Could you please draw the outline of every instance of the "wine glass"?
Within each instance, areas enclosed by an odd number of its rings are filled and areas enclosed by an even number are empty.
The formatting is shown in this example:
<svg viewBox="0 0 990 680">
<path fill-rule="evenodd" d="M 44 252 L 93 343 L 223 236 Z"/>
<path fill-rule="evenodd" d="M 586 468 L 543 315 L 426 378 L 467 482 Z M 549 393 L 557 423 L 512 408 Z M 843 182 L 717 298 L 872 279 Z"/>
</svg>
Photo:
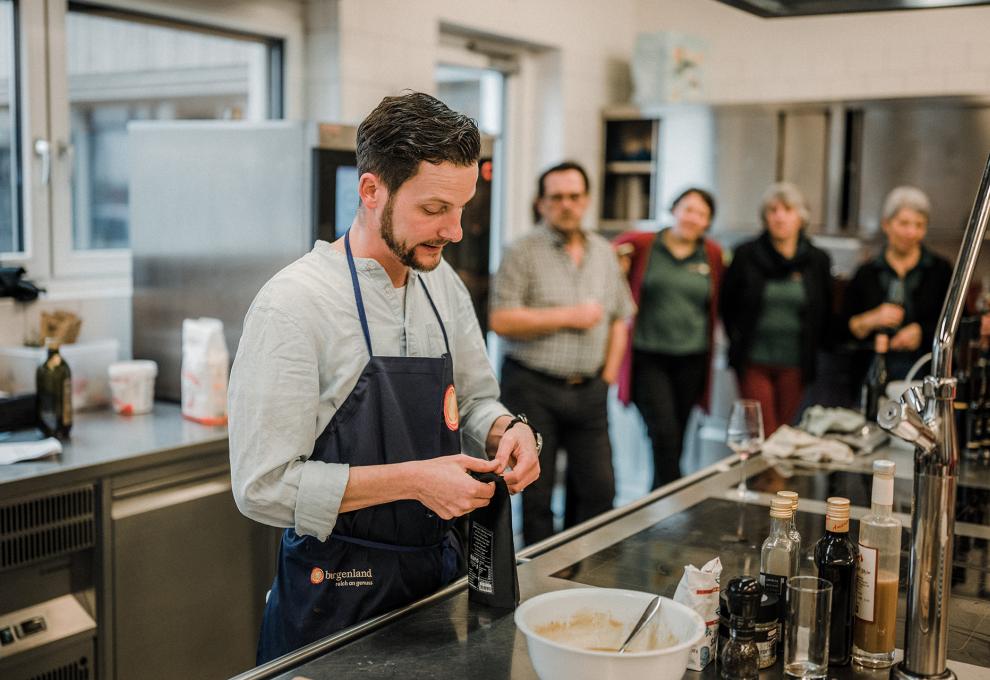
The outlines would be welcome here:
<svg viewBox="0 0 990 680">
<path fill-rule="evenodd" d="M 764 441 L 764 433 L 761 407 L 759 401 L 748 399 L 742 399 L 734 402 L 728 424 L 726 442 L 730 449 L 739 455 L 742 462 L 740 466 L 741 478 L 737 488 L 729 492 L 730 497 L 742 501 L 749 501 L 758 498 L 757 494 L 747 489 L 746 483 L 747 477 L 746 470 L 749 457 L 760 450 Z"/>
</svg>

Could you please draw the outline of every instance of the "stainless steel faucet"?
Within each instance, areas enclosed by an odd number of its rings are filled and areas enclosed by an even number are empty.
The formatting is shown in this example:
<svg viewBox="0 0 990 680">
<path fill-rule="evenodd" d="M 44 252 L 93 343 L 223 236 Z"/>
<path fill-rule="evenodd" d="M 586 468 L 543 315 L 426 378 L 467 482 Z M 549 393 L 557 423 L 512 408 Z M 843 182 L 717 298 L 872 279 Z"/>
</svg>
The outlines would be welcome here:
<svg viewBox="0 0 990 680">
<path fill-rule="evenodd" d="M 946 666 L 947 624 L 951 586 L 957 470 L 959 455 L 953 409 L 956 385 L 951 366 L 953 343 L 962 313 L 965 296 L 976 264 L 990 217 L 990 162 L 989 158 L 956 263 L 933 343 L 932 365 L 933 375 L 926 376 L 922 387 L 909 389 L 898 403 L 889 403 L 878 416 L 880 427 L 915 445 L 914 488 L 905 632 L 904 660 L 891 670 L 891 677 L 903 680 L 956 678 Z"/>
</svg>

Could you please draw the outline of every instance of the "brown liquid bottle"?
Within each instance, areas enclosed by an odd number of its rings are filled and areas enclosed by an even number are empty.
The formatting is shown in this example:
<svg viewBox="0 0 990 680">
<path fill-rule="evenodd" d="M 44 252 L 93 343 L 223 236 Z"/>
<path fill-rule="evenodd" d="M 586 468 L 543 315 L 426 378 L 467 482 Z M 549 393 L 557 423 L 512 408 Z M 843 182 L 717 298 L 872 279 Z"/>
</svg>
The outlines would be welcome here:
<svg viewBox="0 0 990 680">
<path fill-rule="evenodd" d="M 892 508 L 895 464 L 888 460 L 876 460 L 873 465 L 874 472 L 871 513 L 861 519 L 859 537 L 859 559 L 856 576 L 856 605 L 854 622 L 853 653 L 854 663 L 871 668 L 884 668 L 892 665 L 894 658 L 896 612 L 897 608 L 901 531 L 900 521 L 892 515 Z"/>
<path fill-rule="evenodd" d="M 38 425 L 46 436 L 67 439 L 73 423 L 71 372 L 59 351 L 60 343 L 50 337 L 46 342 L 48 353 L 46 360 L 37 368 L 36 376 Z"/>
</svg>

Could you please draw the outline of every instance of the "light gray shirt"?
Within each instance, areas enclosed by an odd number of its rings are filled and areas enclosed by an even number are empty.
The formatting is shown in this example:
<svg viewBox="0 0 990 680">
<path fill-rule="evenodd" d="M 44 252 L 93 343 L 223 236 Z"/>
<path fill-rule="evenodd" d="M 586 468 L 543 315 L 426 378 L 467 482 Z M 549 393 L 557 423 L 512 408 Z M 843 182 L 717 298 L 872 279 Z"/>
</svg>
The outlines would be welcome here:
<svg viewBox="0 0 990 680">
<path fill-rule="evenodd" d="M 359 321 L 346 256 L 332 249 L 328 242 L 318 241 L 312 251 L 279 272 L 262 288 L 249 309 L 231 373 L 229 395 L 229 437 L 233 493 L 240 511 L 252 519 L 324 540 L 333 530 L 349 475 L 349 466 L 310 460 L 315 441 L 353 389 L 369 357 Z M 384 356 L 439 357 L 445 352 L 443 335 L 422 286 L 424 281 L 436 305 L 450 341 L 464 452 L 483 457 L 486 437 L 495 419 L 509 412 L 497 401 L 499 392 L 469 294 L 454 270 L 445 261 L 431 273 L 410 272 L 404 292 L 394 288 L 384 269 L 373 259 L 355 259 L 375 355 Z"/>
<path fill-rule="evenodd" d="M 627 283 L 619 268 L 617 257 L 608 241 L 596 233 L 585 231 L 585 253 L 580 265 L 576 265 L 565 249 L 563 236 L 541 223 L 530 233 L 516 241 L 503 257 L 491 294 L 491 309 L 534 308 L 574 305 L 591 301 L 598 301 L 604 308 L 603 318 L 597 325 L 587 330 L 565 329 L 533 339 L 506 339 L 506 354 L 528 367 L 559 377 L 578 375 L 589 377 L 594 375 L 603 367 L 612 321 L 630 317 L 634 311 L 634 305 Z"/>
</svg>

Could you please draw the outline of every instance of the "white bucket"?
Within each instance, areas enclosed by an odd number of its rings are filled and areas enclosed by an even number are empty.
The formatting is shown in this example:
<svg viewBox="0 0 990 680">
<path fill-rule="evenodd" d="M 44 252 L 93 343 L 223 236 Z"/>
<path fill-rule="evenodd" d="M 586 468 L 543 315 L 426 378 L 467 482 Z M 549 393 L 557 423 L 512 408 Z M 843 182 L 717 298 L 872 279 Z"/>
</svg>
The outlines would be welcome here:
<svg viewBox="0 0 990 680">
<path fill-rule="evenodd" d="M 108 370 L 109 374 L 113 408 L 115 412 L 124 415 L 137 415 L 151 413 L 154 396 L 154 384 L 158 369 L 156 362 L 148 360 L 129 361 L 117 362 L 110 365 Z"/>
</svg>

